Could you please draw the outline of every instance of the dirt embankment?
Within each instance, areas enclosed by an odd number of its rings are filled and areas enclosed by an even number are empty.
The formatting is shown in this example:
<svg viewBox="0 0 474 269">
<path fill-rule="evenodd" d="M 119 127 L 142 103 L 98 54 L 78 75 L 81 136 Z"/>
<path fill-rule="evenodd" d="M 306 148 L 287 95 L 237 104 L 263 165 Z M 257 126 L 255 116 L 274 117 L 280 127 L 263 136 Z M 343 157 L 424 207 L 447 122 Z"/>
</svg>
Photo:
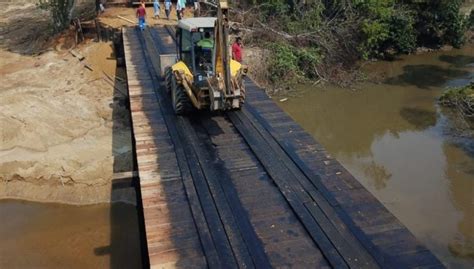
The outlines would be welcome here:
<svg viewBox="0 0 474 269">
<path fill-rule="evenodd" d="M 124 70 L 117 67 L 112 43 L 89 41 L 75 49 L 86 57 L 82 62 L 71 55 L 68 50 L 73 46 L 73 36 L 64 33 L 51 39 L 48 23 L 48 14 L 32 5 L 10 5 L 0 11 L 0 199 L 13 198 L 40 201 L 84 204 L 122 200 L 133 202 L 135 197 L 128 189 L 111 191 L 114 174 L 133 170 L 133 164 L 130 122 L 127 102 Z M 134 25 L 118 16 L 135 21 L 135 10 L 130 8 L 109 8 L 98 18 L 104 26 L 117 28 Z M 257 49 L 246 48 L 244 57 L 254 78 L 265 77 L 264 53 Z M 160 18 L 154 20 L 152 7 L 147 7 L 147 24 L 177 24 L 176 14 L 174 8 L 169 21 L 165 19 L 164 8 L 161 9 Z M 192 17 L 192 10 L 187 10 L 185 16 Z M 93 71 L 85 67 L 85 62 Z"/>
<path fill-rule="evenodd" d="M 127 192 L 111 192 L 111 184 L 114 173 L 133 170 L 129 112 L 126 106 L 126 88 L 123 70 L 117 69 L 112 43 L 97 43 L 90 41 L 76 49 L 86 57 L 82 62 L 69 53 L 68 48 L 71 44 L 66 36 L 58 39 L 53 42 L 42 36 L 32 35 L 31 21 L 41 20 L 42 12 L 37 11 L 34 6 L 18 8 L 7 7 L 8 13 L 2 12 L 0 30 L 3 37 L 0 44 L 0 198 L 14 198 L 82 204 L 122 200 L 133 201 L 134 197 Z M 29 14 L 31 20 L 24 16 L 20 21 L 16 14 Z M 31 52 L 38 52 L 40 47 L 43 53 L 38 56 L 32 56 Z M 37 23 L 35 32 L 45 31 Z M 93 70 L 86 68 L 84 62 Z M 58 40 L 61 44 L 52 44 Z M 108 81 L 107 75 L 113 79 Z"/>
</svg>

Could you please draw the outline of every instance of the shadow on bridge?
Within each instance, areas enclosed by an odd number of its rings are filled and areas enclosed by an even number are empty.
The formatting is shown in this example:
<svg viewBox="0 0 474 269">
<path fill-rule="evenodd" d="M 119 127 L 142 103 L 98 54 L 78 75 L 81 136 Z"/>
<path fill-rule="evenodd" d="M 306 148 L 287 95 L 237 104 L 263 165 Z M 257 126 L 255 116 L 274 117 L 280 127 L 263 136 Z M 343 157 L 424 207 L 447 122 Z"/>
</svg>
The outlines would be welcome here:
<svg viewBox="0 0 474 269">
<path fill-rule="evenodd" d="M 142 259 L 142 267 L 147 268 L 152 264 L 188 268 L 201 268 L 207 265 L 191 210 L 192 207 L 197 205 L 199 197 L 193 196 L 187 197 L 187 191 L 195 191 L 186 158 L 181 146 L 177 145 L 176 131 L 168 126 L 168 122 L 175 121 L 176 116 L 168 109 L 163 108 L 156 91 L 161 90 L 162 84 L 161 78 L 157 77 L 154 69 L 149 61 L 152 56 L 146 54 L 142 47 L 144 43 L 142 34 L 133 28 L 128 28 L 124 34 L 125 54 L 127 69 L 127 77 L 133 132 L 132 136 L 135 156 L 140 179 L 136 181 L 137 199 Z M 113 234 L 112 237 L 120 238 L 123 234 Z M 125 267 L 121 264 L 115 264 L 119 267 Z"/>
<path fill-rule="evenodd" d="M 106 255 L 109 256 L 110 268 L 148 268 L 147 260 L 146 239 L 144 234 L 143 215 L 140 200 L 139 183 L 132 172 L 136 170 L 137 165 L 135 156 L 133 156 L 132 163 L 129 155 L 134 153 L 132 148 L 131 153 L 128 145 L 132 143 L 130 111 L 130 107 L 126 83 L 126 71 L 123 65 L 123 47 L 121 33 L 117 32 L 110 44 L 113 48 L 113 53 L 107 58 L 116 59 L 117 61 L 113 86 L 113 95 L 109 105 L 112 109 L 112 138 L 113 178 L 111 186 L 110 223 L 110 244 L 108 245 L 99 247 L 93 250 L 95 255 L 102 256 Z"/>
</svg>

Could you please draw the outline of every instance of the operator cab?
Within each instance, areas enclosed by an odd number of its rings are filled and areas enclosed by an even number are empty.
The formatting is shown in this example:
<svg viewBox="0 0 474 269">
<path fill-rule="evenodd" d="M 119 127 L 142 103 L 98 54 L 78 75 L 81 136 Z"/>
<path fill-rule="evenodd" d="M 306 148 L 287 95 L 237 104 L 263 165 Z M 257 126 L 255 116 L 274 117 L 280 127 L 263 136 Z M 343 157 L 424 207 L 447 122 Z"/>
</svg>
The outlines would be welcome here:
<svg viewBox="0 0 474 269">
<path fill-rule="evenodd" d="M 195 83 L 200 84 L 206 84 L 206 78 L 213 76 L 215 71 L 214 68 L 213 50 L 215 49 L 214 42 L 214 25 L 216 18 L 210 17 L 199 17 L 195 18 L 191 18 L 183 19 L 179 21 L 176 33 L 177 47 L 179 60 L 183 61 L 191 69 Z"/>
</svg>

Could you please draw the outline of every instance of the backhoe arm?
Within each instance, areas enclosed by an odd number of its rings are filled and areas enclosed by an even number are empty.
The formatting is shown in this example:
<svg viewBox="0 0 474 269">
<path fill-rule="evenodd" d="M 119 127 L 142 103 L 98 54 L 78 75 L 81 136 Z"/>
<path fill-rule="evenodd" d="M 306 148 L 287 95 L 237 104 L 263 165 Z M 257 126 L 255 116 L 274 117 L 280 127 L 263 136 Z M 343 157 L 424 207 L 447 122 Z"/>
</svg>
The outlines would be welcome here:
<svg viewBox="0 0 474 269">
<path fill-rule="evenodd" d="M 228 6 L 227 1 L 218 1 L 217 4 L 217 18 L 215 24 L 215 45 L 214 54 L 215 64 L 214 68 L 217 76 L 223 79 L 225 90 L 226 95 L 232 95 L 231 75 L 230 68 L 230 63 L 228 37 Z"/>
</svg>

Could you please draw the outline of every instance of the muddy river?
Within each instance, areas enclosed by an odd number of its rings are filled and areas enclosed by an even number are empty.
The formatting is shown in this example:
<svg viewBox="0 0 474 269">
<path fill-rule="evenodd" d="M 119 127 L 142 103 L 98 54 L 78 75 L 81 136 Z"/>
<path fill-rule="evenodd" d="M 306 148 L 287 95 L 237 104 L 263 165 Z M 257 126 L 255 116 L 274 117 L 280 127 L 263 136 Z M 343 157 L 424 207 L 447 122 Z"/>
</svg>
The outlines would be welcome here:
<svg viewBox="0 0 474 269">
<path fill-rule="evenodd" d="M 295 91 L 286 102 L 279 102 L 280 106 L 308 131 L 372 193 L 450 268 L 473 268 L 474 264 L 474 135 L 457 115 L 440 108 L 436 103 L 436 99 L 446 87 L 466 84 L 474 78 L 474 45 L 460 50 L 405 56 L 391 62 L 372 63 L 365 67 L 367 73 L 381 78 L 379 83 L 361 83 L 352 90 L 328 86 L 319 87 L 303 86 Z"/>
<path fill-rule="evenodd" d="M 122 203 L 105 204 L 88 206 L 73 206 L 69 205 L 36 203 L 14 200 L 2 200 L 0 204 L 0 268 L 141 268 L 141 259 L 137 211 L 133 205 Z"/>
</svg>

